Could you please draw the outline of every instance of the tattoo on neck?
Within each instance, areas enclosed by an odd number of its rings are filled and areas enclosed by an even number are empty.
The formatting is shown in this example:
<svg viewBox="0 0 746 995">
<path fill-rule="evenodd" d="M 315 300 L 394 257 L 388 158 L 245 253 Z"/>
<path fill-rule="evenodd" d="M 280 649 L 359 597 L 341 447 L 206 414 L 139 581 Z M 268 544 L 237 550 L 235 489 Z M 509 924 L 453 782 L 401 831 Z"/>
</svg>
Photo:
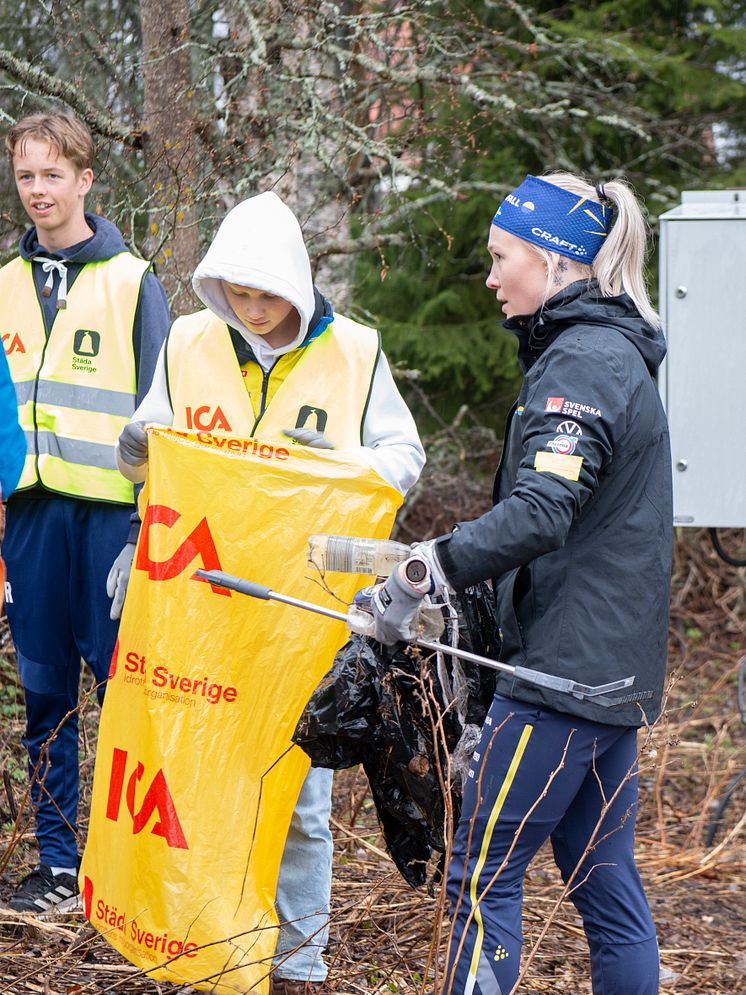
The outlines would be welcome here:
<svg viewBox="0 0 746 995">
<path fill-rule="evenodd" d="M 563 280 L 562 275 L 568 270 L 568 261 L 564 258 L 560 258 L 557 264 L 554 277 L 554 284 L 558 287 L 562 286 Z"/>
</svg>

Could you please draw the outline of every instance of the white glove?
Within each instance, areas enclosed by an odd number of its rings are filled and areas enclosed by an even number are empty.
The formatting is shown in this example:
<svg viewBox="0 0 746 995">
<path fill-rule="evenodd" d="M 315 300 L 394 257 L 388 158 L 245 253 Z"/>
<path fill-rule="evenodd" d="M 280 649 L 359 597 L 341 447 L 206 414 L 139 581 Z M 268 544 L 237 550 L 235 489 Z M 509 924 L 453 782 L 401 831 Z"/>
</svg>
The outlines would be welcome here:
<svg viewBox="0 0 746 995">
<path fill-rule="evenodd" d="M 415 637 L 414 625 L 421 602 L 425 595 L 441 595 L 445 592 L 454 593 L 447 579 L 437 556 L 436 547 L 437 539 L 413 545 L 413 554 L 395 569 L 384 584 L 359 592 L 368 600 L 374 621 L 374 638 L 388 646 L 400 641 L 409 641 Z"/>
<path fill-rule="evenodd" d="M 140 466 L 148 461 L 148 437 L 143 427 L 146 422 L 130 422 L 121 432 L 118 442 L 118 451 L 122 461 L 132 466 Z"/>
<path fill-rule="evenodd" d="M 136 544 L 128 541 L 115 560 L 108 575 L 106 583 L 107 595 L 113 599 L 110 611 L 110 619 L 115 620 L 120 618 L 125 598 L 135 552 Z"/>
<path fill-rule="evenodd" d="M 284 429 L 283 434 L 302 445 L 308 446 L 312 448 L 327 449 L 335 449 L 334 444 L 320 432 L 314 429 L 306 428 L 295 428 L 291 429 Z"/>
<path fill-rule="evenodd" d="M 414 638 L 413 624 L 422 600 L 432 589 L 431 573 L 423 559 L 412 557 L 397 566 L 385 583 L 374 588 L 371 605 L 374 622 L 374 639 L 386 645 L 392 645 L 401 641 L 408 641 Z"/>
<path fill-rule="evenodd" d="M 433 586 L 432 594 L 441 595 L 445 592 L 449 594 L 454 594 L 455 590 L 448 580 L 443 570 L 437 551 L 437 544 L 440 537 L 412 544 L 413 555 L 422 558 L 427 564 L 431 571 Z"/>
</svg>

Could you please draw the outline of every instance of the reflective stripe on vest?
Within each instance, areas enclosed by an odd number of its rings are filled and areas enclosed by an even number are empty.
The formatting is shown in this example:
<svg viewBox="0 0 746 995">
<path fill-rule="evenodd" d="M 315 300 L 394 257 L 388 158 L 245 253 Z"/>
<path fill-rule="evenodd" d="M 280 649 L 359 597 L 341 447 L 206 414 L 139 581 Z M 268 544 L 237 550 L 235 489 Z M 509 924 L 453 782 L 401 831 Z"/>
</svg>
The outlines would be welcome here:
<svg viewBox="0 0 746 995">
<path fill-rule="evenodd" d="M 362 446 L 362 428 L 380 347 L 377 331 L 338 315 L 324 332 L 302 349 L 300 358 L 294 353 L 279 357 L 266 379 L 265 394 L 270 399 L 262 412 L 255 391 L 247 392 L 227 326 L 208 310 L 177 319 L 172 326 L 167 343 L 166 366 L 175 428 L 263 439 L 293 445 L 282 433 L 285 428 L 308 427 L 322 431 L 338 449 L 354 449 Z M 273 376 L 281 381 L 275 392 L 271 389 Z"/>
<path fill-rule="evenodd" d="M 49 336 L 33 278 L 32 263 L 18 257 L 0 270 L 0 296 L 3 319 L 3 342 L 16 391 L 20 422 L 27 438 L 27 454 L 18 490 L 40 483 L 48 489 L 72 496 L 126 504 L 133 502 L 133 487 L 116 469 L 114 446 L 123 427 L 128 423 L 136 406 L 136 373 L 132 334 L 141 285 L 150 264 L 124 252 L 106 261 L 87 263 L 69 290 L 67 308 L 57 312 Z"/>
</svg>

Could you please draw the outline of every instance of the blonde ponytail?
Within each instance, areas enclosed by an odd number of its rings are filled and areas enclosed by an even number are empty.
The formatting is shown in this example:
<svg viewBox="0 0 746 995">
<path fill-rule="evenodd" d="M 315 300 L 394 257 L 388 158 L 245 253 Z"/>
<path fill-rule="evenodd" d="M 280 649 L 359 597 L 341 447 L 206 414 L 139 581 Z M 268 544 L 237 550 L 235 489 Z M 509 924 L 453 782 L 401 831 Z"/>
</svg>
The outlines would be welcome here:
<svg viewBox="0 0 746 995">
<path fill-rule="evenodd" d="M 644 281 L 644 265 L 648 231 L 642 208 L 629 184 L 621 179 L 614 179 L 604 183 L 597 188 L 584 180 L 570 173 L 558 172 L 542 175 L 541 179 L 582 197 L 598 202 L 600 191 L 613 206 L 615 213 L 610 232 L 592 264 L 588 268 L 590 277 L 595 278 L 603 295 L 611 297 L 626 293 L 633 301 L 643 319 L 653 327 L 660 327 L 661 323 L 659 316 L 651 304 Z"/>
</svg>

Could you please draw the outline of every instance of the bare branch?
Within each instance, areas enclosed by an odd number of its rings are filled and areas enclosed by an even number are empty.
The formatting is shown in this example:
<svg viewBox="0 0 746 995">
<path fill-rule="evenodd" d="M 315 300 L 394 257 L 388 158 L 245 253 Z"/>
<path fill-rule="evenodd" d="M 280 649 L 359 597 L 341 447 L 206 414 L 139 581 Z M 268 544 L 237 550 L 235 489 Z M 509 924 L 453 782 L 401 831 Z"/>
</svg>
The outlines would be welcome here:
<svg viewBox="0 0 746 995">
<path fill-rule="evenodd" d="M 141 138 L 139 130 L 135 130 L 124 127 L 121 123 L 104 114 L 89 102 L 80 88 L 33 66 L 28 62 L 13 55 L 5 49 L 0 49 L 0 69 L 4 70 L 13 78 L 39 95 L 61 99 L 77 112 L 96 133 L 105 137 L 118 140 L 133 148 L 141 148 Z"/>
</svg>

